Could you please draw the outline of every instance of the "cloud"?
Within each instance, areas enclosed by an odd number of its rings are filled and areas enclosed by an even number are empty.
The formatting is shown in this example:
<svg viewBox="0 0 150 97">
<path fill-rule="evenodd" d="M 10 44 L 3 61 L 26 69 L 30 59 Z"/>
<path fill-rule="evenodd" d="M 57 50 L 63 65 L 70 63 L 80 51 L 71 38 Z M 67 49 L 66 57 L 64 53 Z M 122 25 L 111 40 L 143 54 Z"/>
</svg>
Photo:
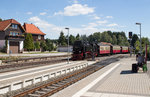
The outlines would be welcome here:
<svg viewBox="0 0 150 97">
<path fill-rule="evenodd" d="M 86 27 L 90 27 L 89 28 L 98 26 L 98 24 L 94 23 L 88 23 L 90 24 Z"/>
<path fill-rule="evenodd" d="M 38 27 L 39 27 L 42 32 L 46 33 L 46 37 L 53 39 L 54 39 L 58 38 L 59 34 L 59 32 L 64 28 L 60 27 L 55 26 L 57 25 L 51 24 L 43 20 L 36 16 L 32 17 L 27 20 L 32 23 Z"/>
<path fill-rule="evenodd" d="M 25 14 L 31 15 L 32 13 L 33 12 L 28 12 Z"/>
<path fill-rule="evenodd" d="M 112 16 L 106 16 L 106 18 L 110 18 L 110 19 L 114 17 Z"/>
<path fill-rule="evenodd" d="M 119 31 L 119 30 L 112 28 L 103 28 L 100 30 L 105 31 Z"/>
<path fill-rule="evenodd" d="M 39 27 L 42 32 L 46 33 L 46 37 L 52 39 L 58 39 L 59 35 L 60 37 L 60 33 L 63 29 L 64 34 L 67 35 L 67 32 L 64 28 L 66 27 L 62 26 L 61 27 L 47 22 L 41 19 L 37 16 L 35 16 L 28 19 L 28 21 L 32 23 L 38 27 Z M 101 31 L 97 28 L 95 27 L 99 26 L 95 23 L 90 23 L 87 25 L 85 25 L 78 28 L 72 27 L 68 27 L 70 28 L 69 32 L 71 33 L 69 34 L 76 35 L 79 33 L 81 35 L 85 34 L 88 35 L 93 34 L 91 33 Z"/>
<path fill-rule="evenodd" d="M 73 0 L 73 3 L 77 4 L 78 2 L 78 0 Z"/>
<path fill-rule="evenodd" d="M 42 13 L 39 14 L 41 15 L 46 15 L 47 13 L 46 12 L 42 12 Z"/>
<path fill-rule="evenodd" d="M 118 24 L 114 23 L 112 24 L 106 25 L 109 27 L 120 26 Z"/>
<path fill-rule="evenodd" d="M 104 21 L 98 21 L 96 22 L 100 25 L 108 23 L 108 21 L 106 20 L 102 20 Z"/>
<path fill-rule="evenodd" d="M 97 14 L 93 14 L 88 16 L 93 17 L 91 18 L 97 20 L 102 18 L 96 15 Z"/>
<path fill-rule="evenodd" d="M 55 11 L 54 15 L 58 15 L 71 16 L 85 15 L 86 15 L 90 13 L 93 13 L 94 12 L 94 8 L 90 7 L 87 6 L 89 5 L 84 4 L 86 5 L 78 4 L 73 4 L 73 5 L 65 7 L 63 13 L 62 11 L 56 12 Z"/>
<path fill-rule="evenodd" d="M 64 34 L 67 35 L 67 30 L 65 30 L 65 27 L 67 26 L 58 26 L 54 24 L 52 24 L 46 21 L 41 19 L 37 16 L 35 16 L 28 19 L 28 21 L 32 23 L 38 27 L 39 27 L 42 32 L 46 33 L 46 38 L 54 39 L 58 39 L 60 35 L 60 33 L 63 29 Z M 95 32 L 99 32 L 111 30 L 112 31 L 117 31 L 116 29 L 112 28 L 102 28 L 100 27 L 99 29 L 99 25 L 102 24 L 106 24 L 107 22 L 107 20 L 105 20 L 103 21 L 93 22 L 89 23 L 86 25 L 81 25 L 81 27 L 76 27 L 78 28 L 74 27 L 68 26 L 70 30 L 69 29 L 69 33 L 75 36 L 79 33 L 81 35 L 82 35 L 86 34 L 87 36 L 94 33 Z"/>
</svg>

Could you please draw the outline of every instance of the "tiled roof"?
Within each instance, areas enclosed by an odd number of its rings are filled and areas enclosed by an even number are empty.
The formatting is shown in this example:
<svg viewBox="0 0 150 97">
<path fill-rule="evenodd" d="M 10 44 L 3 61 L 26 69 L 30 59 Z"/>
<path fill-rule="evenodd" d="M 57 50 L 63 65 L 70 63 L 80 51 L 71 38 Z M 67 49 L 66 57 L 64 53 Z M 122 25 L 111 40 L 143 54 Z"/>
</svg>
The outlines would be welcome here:
<svg viewBox="0 0 150 97">
<path fill-rule="evenodd" d="M 9 19 L 7 20 L 1 21 L 0 24 L 0 31 L 4 31 L 11 23 L 16 24 L 22 25 L 20 23 L 13 19 Z"/>
<path fill-rule="evenodd" d="M 30 24 L 24 23 L 23 28 L 24 26 L 25 32 L 26 33 L 36 34 L 43 35 L 47 35 L 44 33 L 37 27 L 33 24 Z"/>
</svg>

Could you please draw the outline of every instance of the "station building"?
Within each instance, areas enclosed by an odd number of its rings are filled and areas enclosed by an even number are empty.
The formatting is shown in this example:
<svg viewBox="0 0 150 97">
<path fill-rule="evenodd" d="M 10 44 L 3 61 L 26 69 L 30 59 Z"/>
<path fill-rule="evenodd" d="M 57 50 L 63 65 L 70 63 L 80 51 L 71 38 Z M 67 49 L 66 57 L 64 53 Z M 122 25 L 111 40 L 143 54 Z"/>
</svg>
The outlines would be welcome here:
<svg viewBox="0 0 150 97">
<path fill-rule="evenodd" d="M 0 22 L 0 46 L 1 50 L 5 45 L 6 47 L 6 52 L 8 53 L 12 52 L 10 53 L 19 53 L 23 52 L 23 48 L 24 34 L 25 30 L 24 29 L 21 25 L 20 23 L 13 19 L 8 19 L 10 20 L 5 20 Z"/>
<path fill-rule="evenodd" d="M 23 46 L 24 48 L 24 42 L 26 34 L 27 33 L 31 33 L 33 37 L 34 42 L 36 41 L 40 41 L 44 40 L 44 37 L 46 34 L 42 32 L 39 28 L 32 24 L 23 23 L 25 24 L 23 26 L 17 21 L 13 19 L 7 19 L 9 20 L 4 20 L 0 22 L 0 49 L 3 49 L 5 47 L 6 52 L 9 53 L 23 53 L 24 49 Z"/>
</svg>

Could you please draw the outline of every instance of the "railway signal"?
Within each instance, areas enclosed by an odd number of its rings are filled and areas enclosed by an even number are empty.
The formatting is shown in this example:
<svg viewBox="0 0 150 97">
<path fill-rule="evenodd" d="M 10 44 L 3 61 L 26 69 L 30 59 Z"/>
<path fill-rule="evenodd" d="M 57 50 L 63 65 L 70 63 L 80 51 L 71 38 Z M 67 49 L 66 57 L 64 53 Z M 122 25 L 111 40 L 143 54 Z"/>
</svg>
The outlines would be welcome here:
<svg viewBox="0 0 150 97">
<path fill-rule="evenodd" d="M 132 39 L 132 32 L 129 32 L 129 38 Z"/>
</svg>

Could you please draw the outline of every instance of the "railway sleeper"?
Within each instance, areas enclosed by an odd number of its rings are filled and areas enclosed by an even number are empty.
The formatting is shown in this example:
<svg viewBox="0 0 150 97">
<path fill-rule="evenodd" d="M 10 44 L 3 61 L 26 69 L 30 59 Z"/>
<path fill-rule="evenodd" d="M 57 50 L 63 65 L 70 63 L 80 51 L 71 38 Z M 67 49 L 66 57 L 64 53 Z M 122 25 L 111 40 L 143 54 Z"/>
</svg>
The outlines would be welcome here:
<svg viewBox="0 0 150 97">
<path fill-rule="evenodd" d="M 57 88 L 58 87 L 51 86 L 47 86 L 47 88 L 52 90 Z"/>
<path fill-rule="evenodd" d="M 34 94 L 28 94 L 28 97 L 40 97 L 42 95 Z"/>
<path fill-rule="evenodd" d="M 39 94 L 42 95 L 40 94 L 45 94 L 47 92 L 43 91 L 35 91 L 35 93 Z"/>
<path fill-rule="evenodd" d="M 47 88 L 44 88 L 40 89 L 47 92 L 52 90 Z"/>
<path fill-rule="evenodd" d="M 61 85 L 60 86 L 57 82 L 56 84 L 52 84 L 52 86 L 56 87 L 60 87 Z"/>
</svg>

